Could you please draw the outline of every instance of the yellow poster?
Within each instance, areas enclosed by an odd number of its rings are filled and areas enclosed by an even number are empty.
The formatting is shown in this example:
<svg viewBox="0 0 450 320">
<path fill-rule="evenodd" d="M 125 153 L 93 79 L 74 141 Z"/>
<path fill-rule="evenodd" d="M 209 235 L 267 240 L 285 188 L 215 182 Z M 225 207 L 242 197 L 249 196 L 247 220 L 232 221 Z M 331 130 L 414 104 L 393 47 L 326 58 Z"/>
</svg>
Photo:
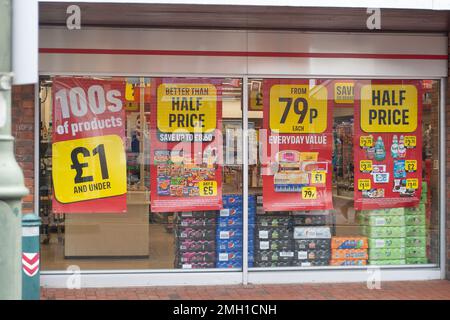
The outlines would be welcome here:
<svg viewBox="0 0 450 320">
<path fill-rule="evenodd" d="M 273 85 L 270 90 L 270 129 L 275 132 L 282 133 L 294 133 L 298 134 L 317 133 L 322 133 L 326 130 L 328 121 L 327 116 L 327 89 L 321 85 L 312 87 L 308 85 Z"/>
<path fill-rule="evenodd" d="M 157 92 L 157 127 L 159 131 L 167 133 L 179 132 L 198 133 L 210 132 L 216 129 L 217 105 L 217 94 L 215 86 L 211 84 L 171 84 L 166 83 L 159 85 Z"/>
<path fill-rule="evenodd" d="M 361 88 L 361 107 L 360 120 L 361 128 L 364 132 L 377 133 L 389 132 L 406 133 L 414 132 L 417 128 L 418 112 L 418 95 L 416 86 L 412 85 L 390 84 L 385 84 L 381 85 L 366 85 Z"/>
</svg>

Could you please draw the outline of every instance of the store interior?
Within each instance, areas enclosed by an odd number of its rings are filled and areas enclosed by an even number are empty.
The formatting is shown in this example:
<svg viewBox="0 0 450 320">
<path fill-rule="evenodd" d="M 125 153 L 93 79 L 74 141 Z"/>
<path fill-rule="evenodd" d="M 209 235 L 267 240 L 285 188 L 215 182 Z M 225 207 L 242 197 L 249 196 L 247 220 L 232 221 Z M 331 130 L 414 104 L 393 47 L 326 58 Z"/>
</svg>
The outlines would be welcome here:
<svg viewBox="0 0 450 320">
<path fill-rule="evenodd" d="M 39 213 L 43 223 L 41 227 L 41 267 L 43 271 L 64 270 L 71 266 L 78 266 L 81 270 L 180 269 L 207 269 L 226 268 L 240 271 L 242 267 L 242 242 L 236 241 L 236 247 L 230 248 L 230 242 L 220 242 L 219 234 L 227 230 L 226 225 L 223 230 L 218 211 L 197 213 L 151 212 L 150 199 L 150 177 L 149 126 L 152 78 L 134 82 L 127 78 L 121 78 L 127 85 L 127 92 L 133 91 L 126 104 L 127 196 L 127 212 L 123 214 L 111 213 L 68 214 L 61 213 L 55 214 L 52 210 L 52 77 L 40 77 Z M 273 260 L 261 249 L 260 227 L 277 223 L 286 230 L 294 226 L 309 225 L 305 214 L 314 216 L 312 225 L 330 229 L 330 236 L 357 238 L 363 236 L 358 212 L 354 208 L 354 179 L 353 138 L 354 104 L 333 104 L 333 149 L 332 172 L 334 209 L 321 212 L 265 212 L 262 208 L 263 183 L 259 158 L 259 131 L 263 126 L 264 113 L 262 103 L 263 79 L 249 79 L 248 123 L 249 133 L 248 189 L 249 197 L 249 266 L 273 268 L 288 267 L 331 266 L 329 244 L 314 242 L 321 250 L 313 252 L 317 255 L 324 255 L 314 264 L 294 263 L 288 258 L 281 256 Z M 427 184 L 426 194 L 423 203 L 425 218 L 423 253 L 411 258 L 411 264 L 437 264 L 439 260 L 438 151 L 439 81 L 423 80 L 421 84 L 423 91 L 422 101 L 423 179 Z M 242 80 L 225 78 L 221 80 L 222 131 L 224 136 L 224 164 L 222 168 L 222 191 L 224 198 L 224 210 L 242 210 L 243 180 L 242 149 Z M 195 239 L 182 239 L 184 234 L 180 226 L 188 219 L 204 219 L 204 233 Z M 272 238 L 270 251 L 294 251 L 290 245 L 291 238 Z M 202 253 L 202 258 L 190 261 L 189 255 L 196 253 L 195 249 L 184 251 L 187 244 L 201 246 L 196 250 Z M 359 249 L 367 261 L 368 247 Z M 389 260 L 394 264 L 407 260 L 402 258 Z M 228 255 L 225 262 L 221 262 L 224 254 Z M 229 204 L 237 199 L 238 206 Z"/>
</svg>

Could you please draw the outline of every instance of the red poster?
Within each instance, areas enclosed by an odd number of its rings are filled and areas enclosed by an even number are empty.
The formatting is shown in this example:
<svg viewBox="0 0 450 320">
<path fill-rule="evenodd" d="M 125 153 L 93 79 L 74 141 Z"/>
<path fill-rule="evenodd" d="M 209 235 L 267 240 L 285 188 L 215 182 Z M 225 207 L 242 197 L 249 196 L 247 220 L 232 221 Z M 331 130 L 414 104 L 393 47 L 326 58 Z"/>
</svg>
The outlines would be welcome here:
<svg viewBox="0 0 450 320">
<path fill-rule="evenodd" d="M 125 85 L 125 81 L 96 80 L 84 78 L 58 77 L 53 79 L 52 95 L 53 107 L 52 175 L 53 179 L 53 212 L 58 213 L 118 213 L 126 212 L 126 194 L 127 190 L 126 171 L 126 160 L 124 144 L 125 130 L 125 121 L 123 104 Z"/>
<path fill-rule="evenodd" d="M 420 81 L 393 81 L 374 80 L 357 82 L 355 89 L 354 146 L 355 210 L 361 210 L 417 206 L 420 202 L 422 179 L 422 98 Z"/>
<path fill-rule="evenodd" d="M 160 212 L 218 210 L 222 208 L 222 192 L 221 188 L 222 170 L 222 141 L 220 132 L 222 125 L 221 81 L 213 79 L 207 80 L 200 80 L 169 78 L 155 79 L 152 96 L 151 113 L 151 148 L 150 152 L 151 188 L 151 212 Z"/>
<path fill-rule="evenodd" d="M 308 80 L 268 79 L 263 82 L 264 111 L 263 132 L 267 136 L 260 141 L 265 141 L 262 146 L 263 186 L 263 207 L 265 211 L 318 210 L 333 209 L 332 198 L 332 112 L 328 97 L 330 93 L 326 87 Z"/>
</svg>

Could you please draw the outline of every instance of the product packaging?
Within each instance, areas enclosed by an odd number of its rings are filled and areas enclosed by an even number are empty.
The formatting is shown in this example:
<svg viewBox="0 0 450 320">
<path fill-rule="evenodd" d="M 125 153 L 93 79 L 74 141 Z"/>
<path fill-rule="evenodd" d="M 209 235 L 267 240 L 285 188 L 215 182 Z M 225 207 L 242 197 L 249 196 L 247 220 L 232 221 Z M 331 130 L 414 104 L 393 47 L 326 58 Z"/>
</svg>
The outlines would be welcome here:
<svg viewBox="0 0 450 320">
<path fill-rule="evenodd" d="M 176 222 L 179 226 L 184 227 L 193 227 L 191 228 L 199 227 L 206 228 L 204 227 L 209 227 L 214 228 L 216 224 L 216 222 L 215 218 L 206 218 L 186 217 L 179 217 Z"/>
<path fill-rule="evenodd" d="M 428 259 L 425 257 L 420 257 L 416 258 L 407 258 L 406 260 L 406 264 L 426 264 L 428 263 Z"/>
<path fill-rule="evenodd" d="M 390 260 L 401 259 L 405 259 L 406 255 L 405 254 L 405 248 L 389 248 L 385 249 L 385 248 L 380 249 L 376 248 L 370 248 L 369 251 L 369 259 L 372 260 Z"/>
<path fill-rule="evenodd" d="M 408 227 L 375 227 L 369 226 L 364 230 L 366 231 L 366 235 L 370 238 L 398 238 L 405 237 L 406 235 L 406 228 Z"/>
<path fill-rule="evenodd" d="M 367 259 L 368 257 L 367 250 L 365 249 L 332 249 L 331 254 L 331 259 L 334 260 L 358 260 Z"/>
<path fill-rule="evenodd" d="M 181 261 L 177 261 L 175 262 L 175 266 L 176 268 L 189 269 L 211 269 L 215 268 L 215 262 L 207 262 L 187 263 L 182 263 Z"/>
<path fill-rule="evenodd" d="M 385 248 L 402 248 L 406 247 L 405 238 L 369 238 L 369 248 L 374 248 L 372 249 L 380 248 L 378 249 Z"/>
<path fill-rule="evenodd" d="M 330 265 L 333 266 L 363 266 L 367 265 L 367 261 L 366 259 L 356 260 L 336 260 L 334 259 L 330 261 Z"/>
<path fill-rule="evenodd" d="M 258 262 L 268 261 L 272 262 L 277 261 L 292 261 L 294 258 L 294 251 L 258 251 L 260 252 L 255 252 L 255 261 Z"/>
<path fill-rule="evenodd" d="M 426 253 L 426 247 L 424 246 L 420 247 L 407 247 L 406 250 L 406 257 L 409 258 L 426 258 L 427 254 Z"/>
<path fill-rule="evenodd" d="M 387 208 L 385 209 L 363 210 L 359 212 L 363 215 L 368 216 L 387 216 L 400 215 L 404 215 L 405 213 L 405 208 Z"/>
<path fill-rule="evenodd" d="M 255 259 L 254 265 L 256 266 L 254 267 L 265 268 L 273 268 L 288 267 L 292 265 L 292 261 L 259 261 Z"/>
<path fill-rule="evenodd" d="M 411 207 L 405 208 L 405 215 L 425 215 L 426 211 L 426 207 L 425 204 L 421 203 L 418 207 Z"/>
<path fill-rule="evenodd" d="M 420 214 L 422 215 L 408 215 L 405 217 L 405 221 L 407 226 L 425 226 L 426 224 L 426 218 L 425 214 Z"/>
<path fill-rule="evenodd" d="M 216 244 L 217 248 L 217 250 L 222 252 L 225 251 L 232 251 L 241 250 L 242 248 L 242 240 L 240 239 L 225 239 L 221 240 L 219 239 Z"/>
<path fill-rule="evenodd" d="M 242 261 L 218 261 L 216 264 L 216 268 L 225 269 L 242 268 Z M 250 268 L 250 264 L 249 262 L 249 266 Z"/>
<path fill-rule="evenodd" d="M 295 227 L 294 230 L 294 236 L 293 234 L 294 239 L 309 239 L 313 238 L 318 239 L 327 239 L 331 238 L 331 232 L 330 227 Z"/>
<path fill-rule="evenodd" d="M 294 249 L 297 250 L 306 250 L 304 249 L 311 250 L 315 249 L 324 250 L 330 250 L 331 246 L 330 239 L 303 239 L 299 240 L 294 240 Z"/>
<path fill-rule="evenodd" d="M 294 258 L 294 260 L 311 260 L 309 261 L 316 260 L 329 260 L 331 255 L 331 251 L 329 250 L 320 250 L 314 249 L 312 250 L 299 250 L 295 251 Z"/>
<path fill-rule="evenodd" d="M 260 250 L 288 251 L 292 250 L 292 241 L 290 240 L 257 240 L 255 249 Z"/>
<path fill-rule="evenodd" d="M 331 247 L 334 249 L 367 249 L 368 247 L 368 241 L 366 237 L 355 237 L 351 236 L 345 237 L 346 236 L 338 237 L 336 236 L 331 238 Z"/>
<path fill-rule="evenodd" d="M 416 237 L 406 237 L 406 247 L 426 247 L 427 243 L 427 240 L 425 236 L 418 236 Z"/>
<path fill-rule="evenodd" d="M 279 228 L 263 227 L 257 229 L 257 235 L 258 239 L 277 240 L 275 239 L 283 240 L 287 240 L 292 239 L 292 232 L 287 228 Z"/>
<path fill-rule="evenodd" d="M 217 235 L 217 239 L 215 240 L 235 240 L 237 239 L 242 240 L 243 235 L 242 228 L 228 228 L 230 229 L 222 230 L 218 230 Z"/>
<path fill-rule="evenodd" d="M 258 225 L 262 227 L 289 227 L 291 223 L 291 220 L 289 216 L 280 216 L 265 215 L 261 216 L 257 216 L 256 220 Z"/>
<path fill-rule="evenodd" d="M 217 261 L 222 262 L 234 262 L 234 261 L 238 262 L 238 261 L 242 262 L 242 253 L 238 251 L 234 251 L 236 252 L 219 252 L 217 255 Z"/>
<path fill-rule="evenodd" d="M 243 223 L 243 218 L 241 217 L 236 216 L 234 217 L 218 217 L 217 221 L 217 225 L 218 229 L 220 229 L 230 227 L 242 227 Z"/>
<path fill-rule="evenodd" d="M 322 260 L 296 260 L 292 261 L 292 266 L 303 267 L 307 267 L 324 266 L 328 266 L 329 264 L 329 259 L 326 259 Z"/>
<path fill-rule="evenodd" d="M 326 215 L 294 215 L 293 218 L 293 225 L 300 226 L 309 226 L 326 225 L 328 222 L 328 216 Z"/>
<path fill-rule="evenodd" d="M 209 251 L 214 251 L 216 246 L 214 240 L 196 240 L 198 241 L 188 239 L 184 240 L 179 239 L 177 248 L 178 252 L 188 252 Z"/>
<path fill-rule="evenodd" d="M 214 240 L 216 232 L 215 229 L 209 229 L 211 228 L 206 229 L 187 227 L 182 227 L 178 228 L 179 227 L 175 228 L 176 236 L 181 239 L 200 240 Z"/>
<path fill-rule="evenodd" d="M 373 260 L 369 259 L 369 265 L 405 265 L 406 263 L 406 259 L 401 259 L 383 260 Z"/>
<path fill-rule="evenodd" d="M 407 226 L 406 229 L 406 235 L 407 237 L 411 237 L 426 236 L 426 227 L 424 226 Z"/>
<path fill-rule="evenodd" d="M 367 225 L 376 227 L 379 226 L 387 226 L 385 227 L 392 226 L 405 226 L 405 217 L 402 215 L 395 215 L 391 216 L 368 216 L 366 221 Z"/>
</svg>

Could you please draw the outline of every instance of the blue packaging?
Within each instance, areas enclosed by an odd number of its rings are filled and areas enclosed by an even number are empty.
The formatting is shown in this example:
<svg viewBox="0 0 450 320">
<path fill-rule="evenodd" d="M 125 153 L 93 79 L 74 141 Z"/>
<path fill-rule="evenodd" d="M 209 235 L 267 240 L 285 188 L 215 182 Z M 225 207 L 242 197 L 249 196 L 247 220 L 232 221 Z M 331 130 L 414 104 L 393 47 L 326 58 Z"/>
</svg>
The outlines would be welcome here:
<svg viewBox="0 0 450 320">
<path fill-rule="evenodd" d="M 243 235 L 242 229 L 240 228 L 226 228 L 222 230 L 217 230 L 216 240 L 236 239 L 242 239 Z"/>
<path fill-rule="evenodd" d="M 237 261 L 242 262 L 242 252 L 238 251 L 232 251 L 230 252 L 218 252 L 217 255 L 217 262 L 232 262 Z"/>
<path fill-rule="evenodd" d="M 242 268 L 242 261 L 235 261 L 231 262 L 217 262 L 216 264 L 216 268 L 228 269 L 237 268 Z"/>
<path fill-rule="evenodd" d="M 226 239 L 224 240 L 218 240 L 216 243 L 216 248 L 218 251 L 237 250 L 242 250 L 242 240 L 240 239 Z"/>
<path fill-rule="evenodd" d="M 219 217 L 217 223 L 218 230 L 219 229 L 230 227 L 242 227 L 243 223 L 243 221 L 242 217 Z"/>
<path fill-rule="evenodd" d="M 243 212 L 242 207 L 233 207 L 231 208 L 227 208 L 221 209 L 219 213 L 219 217 L 235 217 L 235 216 L 239 217 L 243 217 Z"/>
</svg>

